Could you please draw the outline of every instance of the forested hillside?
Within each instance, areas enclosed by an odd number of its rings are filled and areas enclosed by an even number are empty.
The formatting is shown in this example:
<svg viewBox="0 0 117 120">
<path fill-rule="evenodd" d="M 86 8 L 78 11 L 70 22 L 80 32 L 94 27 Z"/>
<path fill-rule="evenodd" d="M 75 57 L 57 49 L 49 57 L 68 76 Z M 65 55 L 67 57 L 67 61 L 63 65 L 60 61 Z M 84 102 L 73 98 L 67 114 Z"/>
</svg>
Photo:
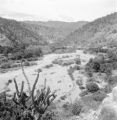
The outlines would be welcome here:
<svg viewBox="0 0 117 120">
<path fill-rule="evenodd" d="M 116 12 L 114 13 L 95 20 L 91 22 L 86 22 L 82 21 L 78 22 L 68 22 L 50 21 L 46 22 L 32 21 L 26 21 L 20 22 L 18 21 L 1 18 L 0 19 L 0 45 L 5 46 L 10 46 L 10 47 L 14 45 L 16 46 L 20 44 L 22 44 L 26 46 L 33 45 L 35 45 L 45 49 L 48 48 L 47 51 L 52 48 L 50 46 L 58 47 L 59 46 L 65 46 L 87 47 L 94 46 L 92 47 L 99 46 L 115 46 L 117 42 L 117 14 Z"/>
<path fill-rule="evenodd" d="M 27 44 L 44 44 L 45 41 L 44 40 L 42 37 L 43 36 L 40 36 L 32 31 L 26 28 L 21 23 L 14 20 L 10 20 L 2 18 L 0 18 L 0 44 L 3 45 L 7 45 L 5 46 L 11 45 L 9 46 L 16 44 L 16 43 L 21 44 L 21 43 L 29 45 Z"/>
<path fill-rule="evenodd" d="M 117 45 L 114 43 L 117 43 L 117 12 L 114 13 L 101 18 L 95 20 L 91 22 L 90 22 L 82 27 L 76 30 L 66 37 L 66 39 L 60 44 L 69 45 L 74 45 L 86 47 L 87 46 L 96 46 L 100 45 L 98 46 L 113 45 Z"/>
<path fill-rule="evenodd" d="M 3 46 L 15 47 L 21 45 L 25 45 L 27 47 L 34 45 L 35 45 L 45 50 L 45 48 L 47 53 L 47 51 L 51 51 L 50 48 L 51 44 L 57 45 L 55 44 L 63 41 L 64 38 L 73 31 L 78 28 L 81 27 L 87 23 L 83 21 L 70 23 L 71 22 L 60 22 L 56 21 L 42 22 L 30 21 L 26 21 L 22 22 L 8 19 L 2 18 L 0 18 L 0 45 Z"/>
<path fill-rule="evenodd" d="M 43 36 L 46 41 L 50 43 L 54 43 L 62 41 L 64 38 L 72 32 L 86 24 L 88 22 L 83 21 L 75 22 L 69 22 L 53 21 L 44 22 L 36 21 L 27 21 L 23 23 L 22 23 L 27 29 L 31 30 L 40 36 Z"/>
</svg>

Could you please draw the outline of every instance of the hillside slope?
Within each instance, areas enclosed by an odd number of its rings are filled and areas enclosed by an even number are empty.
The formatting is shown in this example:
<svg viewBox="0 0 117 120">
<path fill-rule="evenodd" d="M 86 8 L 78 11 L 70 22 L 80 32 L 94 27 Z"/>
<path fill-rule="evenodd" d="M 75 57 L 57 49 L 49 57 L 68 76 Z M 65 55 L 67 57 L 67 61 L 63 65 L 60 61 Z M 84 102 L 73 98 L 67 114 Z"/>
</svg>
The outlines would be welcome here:
<svg viewBox="0 0 117 120">
<path fill-rule="evenodd" d="M 47 46 L 52 43 L 55 43 L 62 40 L 69 34 L 77 28 L 81 27 L 82 26 L 88 22 L 80 21 L 82 22 L 75 22 L 71 23 L 67 22 L 51 21 L 47 22 L 26 21 L 22 22 L 14 20 L 7 19 L 3 18 L 0 17 L 0 45 L 5 46 L 11 46 L 15 44 L 24 44 L 28 45 L 32 44 L 35 45 L 35 44 L 41 46 L 45 45 Z"/>
<path fill-rule="evenodd" d="M 23 43 L 24 44 L 44 44 L 45 42 L 43 38 L 41 37 L 43 36 L 40 36 L 32 31 L 26 28 L 21 23 L 14 20 L 4 19 L 5 18 L 0 18 L 0 45 L 7 46 L 12 46 L 12 45 L 17 43 L 19 44 Z"/>
<path fill-rule="evenodd" d="M 88 22 L 83 21 L 75 22 L 69 22 L 53 21 L 44 22 L 36 21 L 24 21 L 24 23 L 22 23 L 23 25 L 27 27 L 27 29 L 34 31 L 37 34 L 43 36 L 46 41 L 50 43 L 54 43 L 59 41 L 60 42 L 62 40 L 68 35 L 75 30 L 81 27 L 87 23 Z"/>
<path fill-rule="evenodd" d="M 117 12 L 114 13 L 101 18 L 97 19 L 92 22 L 91 22 L 76 30 L 67 36 L 63 42 L 60 44 L 63 45 L 63 43 L 66 47 L 66 45 L 73 46 L 73 45 L 85 47 L 86 46 L 94 46 L 92 47 L 96 46 L 113 45 L 117 45 L 114 43 L 117 43 Z"/>
</svg>

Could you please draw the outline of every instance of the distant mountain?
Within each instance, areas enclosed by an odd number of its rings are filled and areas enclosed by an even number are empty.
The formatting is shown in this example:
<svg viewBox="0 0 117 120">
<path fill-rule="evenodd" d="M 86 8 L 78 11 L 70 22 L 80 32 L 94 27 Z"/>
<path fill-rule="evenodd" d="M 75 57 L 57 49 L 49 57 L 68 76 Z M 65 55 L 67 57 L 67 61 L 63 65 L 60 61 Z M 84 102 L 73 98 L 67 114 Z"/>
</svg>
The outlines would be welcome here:
<svg viewBox="0 0 117 120">
<path fill-rule="evenodd" d="M 55 43 L 62 40 L 69 34 L 75 30 L 81 27 L 87 23 L 88 22 L 83 21 L 75 22 L 69 22 L 53 21 L 44 22 L 36 21 L 26 21 L 22 24 L 25 24 L 23 25 L 27 27 L 26 28 L 33 31 L 37 34 L 43 36 L 47 42 L 51 43 Z"/>
<path fill-rule="evenodd" d="M 72 29 L 73 30 L 78 28 L 87 23 L 86 21 L 70 22 L 56 21 L 49 21 L 45 22 L 39 21 L 27 21 L 27 23 L 36 24 L 37 26 L 37 24 L 41 26 L 51 27 L 54 28 L 67 29 Z"/>
<path fill-rule="evenodd" d="M 91 22 L 88 23 L 82 27 L 81 27 L 68 35 L 61 43 L 61 45 L 68 46 L 66 45 L 73 46 L 78 46 L 83 47 L 90 46 L 88 47 L 93 46 L 91 47 L 99 46 L 103 46 L 108 45 L 106 46 L 113 45 L 117 45 L 117 12 L 114 13 L 95 20 Z"/>
</svg>

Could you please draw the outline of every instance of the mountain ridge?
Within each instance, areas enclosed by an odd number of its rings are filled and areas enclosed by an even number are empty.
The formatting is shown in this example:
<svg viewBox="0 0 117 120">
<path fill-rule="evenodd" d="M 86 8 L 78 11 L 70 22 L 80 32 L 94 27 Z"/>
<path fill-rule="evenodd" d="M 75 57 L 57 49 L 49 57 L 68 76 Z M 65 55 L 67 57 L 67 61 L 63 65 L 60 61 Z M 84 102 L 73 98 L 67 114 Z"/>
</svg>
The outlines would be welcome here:
<svg viewBox="0 0 117 120">
<path fill-rule="evenodd" d="M 1 18 L 0 16 L 0 45 L 7 45 L 11 46 L 15 43 L 14 42 L 22 44 L 22 43 L 27 45 L 38 45 L 43 47 L 44 46 L 51 46 L 51 45 L 55 46 L 59 47 L 57 46 L 64 47 L 62 46 L 84 47 L 99 46 L 110 45 L 115 45 L 116 42 L 117 44 L 117 12 L 116 12 L 114 13 L 113 13 L 97 19 L 91 22 L 82 21 L 76 22 L 68 22 L 50 21 L 46 22 L 34 21 L 16 21 L 16 20 Z"/>
<path fill-rule="evenodd" d="M 3 45 L 13 45 L 14 43 L 15 42 L 29 44 L 38 44 L 45 45 L 58 41 L 62 39 L 72 31 L 76 29 L 69 23 L 65 22 L 57 22 L 58 25 L 55 25 L 56 22 L 53 21 L 45 23 L 46 22 L 41 22 L 41 25 L 39 21 L 32 21 L 28 22 L 24 21 L 17 21 L 12 19 L 8 19 L 0 17 L 0 44 Z M 86 22 L 81 23 L 80 21 L 79 25 L 76 26 L 79 27 L 85 24 Z M 59 26 L 59 27 L 55 27 L 55 26 Z M 61 26 L 62 26 L 64 27 L 61 28 Z M 50 24 L 48 25 L 47 25 L 48 23 Z"/>
<path fill-rule="evenodd" d="M 63 41 L 63 43 L 60 43 L 65 45 L 67 44 L 72 45 L 76 44 L 74 45 L 84 46 L 88 44 L 88 46 L 95 45 L 95 43 L 102 45 L 101 44 L 101 43 L 108 44 L 112 42 L 110 41 L 116 41 L 117 35 L 116 33 L 117 29 L 117 12 L 110 14 L 106 16 L 99 18 L 93 21 L 88 23 L 82 27 L 69 34 Z M 115 32 L 115 33 L 113 32 L 114 30 Z M 100 43 L 99 42 L 100 40 Z"/>
<path fill-rule="evenodd" d="M 35 32 L 39 34 L 39 33 L 43 35 L 44 36 L 46 37 L 44 38 L 50 40 L 50 44 L 51 43 L 62 40 L 63 39 L 69 34 L 75 30 L 76 29 L 81 27 L 87 23 L 87 22 L 82 21 L 84 22 L 79 21 L 81 22 L 69 22 L 53 21 L 44 22 L 36 21 L 24 21 L 25 26 L 27 24 L 29 28 L 29 29 L 33 29 Z"/>
</svg>

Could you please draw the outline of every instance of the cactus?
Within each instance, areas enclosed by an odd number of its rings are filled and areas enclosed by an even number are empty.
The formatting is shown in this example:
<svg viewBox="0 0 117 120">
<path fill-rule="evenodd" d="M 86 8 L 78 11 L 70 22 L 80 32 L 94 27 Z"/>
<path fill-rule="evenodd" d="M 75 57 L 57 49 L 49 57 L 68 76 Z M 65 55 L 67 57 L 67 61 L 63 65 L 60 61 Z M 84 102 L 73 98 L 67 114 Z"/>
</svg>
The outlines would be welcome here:
<svg viewBox="0 0 117 120">
<path fill-rule="evenodd" d="M 24 70 L 23 64 L 23 60 L 22 59 L 21 64 L 22 72 L 27 82 L 30 95 L 31 95 L 31 89 L 30 85 L 29 80 Z"/>
<path fill-rule="evenodd" d="M 22 104 L 23 108 L 27 109 L 26 110 L 30 108 L 31 108 L 31 111 L 33 111 L 33 108 L 38 114 L 38 120 L 41 120 L 42 116 L 53 101 L 56 97 L 55 92 L 51 92 L 50 87 L 47 87 L 46 84 L 47 80 L 45 78 L 44 85 L 43 89 L 39 90 L 39 88 L 37 93 L 35 96 L 34 94 L 36 87 L 36 85 L 39 79 L 40 69 L 39 69 L 33 86 L 31 92 L 31 96 L 27 96 L 27 95 L 24 91 L 24 81 L 22 81 L 21 87 L 20 91 L 19 89 L 16 81 L 14 77 L 14 82 L 16 90 L 16 92 L 14 94 L 13 100 L 16 105 L 21 106 Z M 31 102 L 33 103 L 29 104 L 29 106 L 26 104 L 31 97 L 32 102 L 31 100 Z M 35 113 L 32 114 L 35 116 Z"/>
<path fill-rule="evenodd" d="M 27 98 L 29 98 L 23 90 L 24 90 L 24 81 L 22 81 L 21 89 L 20 92 L 16 81 L 14 77 L 14 80 L 16 91 L 14 94 L 13 101 L 18 105 L 23 105 L 23 107 L 27 108 L 26 103 L 29 99 Z"/>
<path fill-rule="evenodd" d="M 39 75 L 39 71 L 38 74 L 32 89 L 32 100 L 34 107 L 35 110 L 39 113 L 39 117 L 38 120 L 40 120 L 42 116 L 50 105 L 56 97 L 55 92 L 52 93 L 50 89 L 50 87 L 46 87 L 46 78 L 44 84 L 44 88 L 39 91 L 38 89 L 38 93 L 41 93 L 35 97 L 34 94 L 35 88 L 38 81 Z"/>
<path fill-rule="evenodd" d="M 38 88 L 36 95 L 34 95 L 34 94 L 38 80 L 39 80 L 39 75 L 41 71 L 40 69 L 39 69 L 33 86 L 31 91 L 29 92 L 32 94 L 27 95 L 25 91 L 24 90 L 24 81 L 22 81 L 21 88 L 19 88 L 17 82 L 15 78 L 14 77 L 14 82 L 15 88 L 16 90 L 12 99 L 8 99 L 6 98 L 6 94 L 4 94 L 5 98 L 6 99 L 0 99 L 0 106 L 1 104 L 0 110 L 0 114 L 3 119 L 7 119 L 12 120 L 20 119 L 25 120 L 25 119 L 36 120 L 43 120 L 46 118 L 43 118 L 46 113 L 48 106 L 50 106 L 53 101 L 56 97 L 55 92 L 51 92 L 50 87 L 47 87 L 46 82 L 47 82 L 46 78 L 44 82 L 44 86 L 40 91 Z M 1 96 L 1 92 L 0 94 Z M 47 117 L 46 115 L 45 117 Z"/>
</svg>

